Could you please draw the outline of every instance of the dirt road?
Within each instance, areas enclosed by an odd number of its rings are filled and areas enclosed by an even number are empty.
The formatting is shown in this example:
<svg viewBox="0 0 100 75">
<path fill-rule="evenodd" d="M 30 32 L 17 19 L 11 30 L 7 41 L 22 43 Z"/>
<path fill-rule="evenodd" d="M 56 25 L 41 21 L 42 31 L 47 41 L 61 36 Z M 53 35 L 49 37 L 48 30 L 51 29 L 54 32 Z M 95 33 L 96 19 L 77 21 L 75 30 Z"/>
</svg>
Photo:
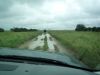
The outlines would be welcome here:
<svg viewBox="0 0 100 75">
<path fill-rule="evenodd" d="M 25 48 L 33 50 L 43 50 L 44 44 L 45 46 L 45 41 L 47 41 L 47 45 L 48 47 L 47 51 L 52 52 L 63 53 L 68 55 L 71 54 L 67 51 L 69 50 L 67 50 L 54 38 L 48 33 L 44 34 L 44 33 L 40 35 L 34 39 L 31 40 L 21 45 L 19 48 Z M 46 36 L 47 40 L 45 40 L 45 38 Z"/>
</svg>

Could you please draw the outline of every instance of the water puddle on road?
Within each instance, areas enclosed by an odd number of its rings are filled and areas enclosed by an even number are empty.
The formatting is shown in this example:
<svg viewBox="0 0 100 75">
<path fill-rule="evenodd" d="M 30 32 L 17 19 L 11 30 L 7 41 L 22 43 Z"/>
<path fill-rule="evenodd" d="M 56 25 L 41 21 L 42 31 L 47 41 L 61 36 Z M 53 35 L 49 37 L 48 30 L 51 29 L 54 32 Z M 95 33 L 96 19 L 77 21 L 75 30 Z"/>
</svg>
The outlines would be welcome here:
<svg viewBox="0 0 100 75">
<path fill-rule="evenodd" d="M 58 42 L 60 41 L 58 41 L 49 34 L 48 33 L 46 34 L 48 41 L 47 39 L 48 45 L 48 51 L 53 52 L 62 53 L 63 54 L 70 55 L 72 53 L 68 52 L 70 51 L 65 48 L 63 48 L 65 47 Z"/>
<path fill-rule="evenodd" d="M 39 36 L 38 36 L 36 41 L 31 42 L 29 45 L 29 49 L 35 49 L 37 47 L 43 47 L 44 43 L 44 41 L 45 35 L 43 34 Z"/>
<path fill-rule="evenodd" d="M 50 35 L 51 34 L 46 34 L 47 38 L 48 47 L 48 51 L 53 52 L 55 52 L 54 42 L 55 41 L 51 40 L 52 39 Z"/>
<path fill-rule="evenodd" d="M 59 42 L 48 33 L 44 34 L 46 33 L 44 33 L 35 38 L 25 43 L 18 48 L 21 48 L 35 50 L 44 50 L 44 48 L 43 48 L 45 44 L 45 41 L 47 41 L 47 47 L 48 45 L 47 49 L 48 47 L 47 51 L 52 52 L 56 53 L 55 52 L 59 53 L 68 54 L 66 55 L 70 54 Z M 46 36 L 47 40 L 45 40 L 45 38 Z"/>
<path fill-rule="evenodd" d="M 25 48 L 33 50 L 38 47 L 41 47 L 41 49 L 44 45 L 44 41 L 45 35 L 43 34 L 41 35 L 40 35 L 34 39 L 32 39 L 32 40 L 27 42 L 24 44 L 19 47 L 21 48 Z"/>
</svg>

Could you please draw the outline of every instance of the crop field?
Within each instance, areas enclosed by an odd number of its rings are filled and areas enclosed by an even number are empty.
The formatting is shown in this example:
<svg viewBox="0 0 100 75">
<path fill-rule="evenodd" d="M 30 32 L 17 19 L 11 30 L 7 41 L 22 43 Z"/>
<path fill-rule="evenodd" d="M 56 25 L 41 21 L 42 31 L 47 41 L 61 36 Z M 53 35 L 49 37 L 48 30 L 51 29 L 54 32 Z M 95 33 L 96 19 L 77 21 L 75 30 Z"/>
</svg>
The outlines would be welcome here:
<svg viewBox="0 0 100 75">
<path fill-rule="evenodd" d="M 29 40 L 34 38 L 35 37 L 40 33 L 38 32 L 0 32 L 0 47 L 6 47 L 15 48 L 19 46 L 23 43 Z"/>
<path fill-rule="evenodd" d="M 100 32 L 84 32 L 68 31 L 62 31 L 58 30 L 60 31 L 49 31 L 49 32 L 51 35 L 53 37 L 58 41 L 67 49 L 64 50 L 68 50 L 72 52 L 73 55 L 74 53 L 74 56 L 87 65 L 92 68 L 94 68 L 98 65 L 96 64 L 100 64 L 100 34 L 99 36 Z M 26 45 L 31 45 L 31 44 L 28 44 L 26 42 L 35 38 L 42 33 L 40 32 L 0 32 L 0 47 L 6 47 L 15 48 L 19 48 L 19 46 L 25 43 L 26 43 Z M 31 42 L 32 44 L 32 48 L 33 46 L 35 41 L 39 42 L 44 41 L 44 43 L 43 50 L 47 50 L 48 48 L 47 41 L 47 37 L 43 38 L 42 36 L 41 38 L 37 38 L 37 39 Z M 35 50 L 39 50 L 41 49 L 38 45 L 37 43 L 37 48 L 36 46 Z M 45 40 L 37 41 L 40 39 L 44 39 Z M 57 46 L 56 44 L 55 48 L 58 49 L 56 46 Z M 39 44 L 41 44 L 40 42 Z"/>
<path fill-rule="evenodd" d="M 82 62 L 86 64 L 90 67 L 93 68 L 97 66 L 97 64 L 100 64 L 100 32 L 82 32 L 68 31 L 50 31 L 50 34 L 54 37 L 62 44 L 68 49 L 70 50 L 75 54 L 76 58 L 77 58 L 82 61 Z"/>
</svg>

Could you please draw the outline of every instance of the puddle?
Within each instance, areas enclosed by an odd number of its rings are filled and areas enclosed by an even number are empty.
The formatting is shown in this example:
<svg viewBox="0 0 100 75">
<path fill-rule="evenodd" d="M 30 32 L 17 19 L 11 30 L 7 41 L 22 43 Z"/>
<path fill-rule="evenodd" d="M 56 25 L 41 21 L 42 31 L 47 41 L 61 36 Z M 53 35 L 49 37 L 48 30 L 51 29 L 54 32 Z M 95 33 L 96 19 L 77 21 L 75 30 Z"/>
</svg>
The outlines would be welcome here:
<svg viewBox="0 0 100 75">
<path fill-rule="evenodd" d="M 44 43 L 44 39 L 45 35 L 43 34 L 39 36 L 38 36 L 36 41 L 33 40 L 29 45 L 29 49 L 34 49 L 39 46 L 42 47 L 43 47 Z"/>
<path fill-rule="evenodd" d="M 39 49 L 40 50 L 41 49 L 42 50 L 45 44 L 44 45 L 45 42 L 44 41 L 45 35 L 47 37 L 47 41 L 48 49 L 46 49 L 50 52 L 54 52 L 61 53 L 65 54 L 70 55 L 70 51 L 69 53 L 68 50 L 67 50 L 54 38 L 48 33 L 44 34 L 42 34 L 35 38 L 31 40 L 20 46 L 20 48 L 22 48 L 26 49 L 24 48 L 34 50 Z"/>
<path fill-rule="evenodd" d="M 48 40 L 48 47 L 49 47 L 48 51 L 52 52 L 63 53 L 61 54 L 71 55 L 72 56 L 70 51 L 69 53 L 69 49 L 68 51 L 63 45 L 61 45 L 59 41 L 58 41 L 49 34 L 47 33 L 46 35 L 48 39 L 47 42 Z"/>
<path fill-rule="evenodd" d="M 34 39 L 28 42 L 27 42 L 21 46 L 19 47 L 21 48 L 25 48 L 34 50 L 35 48 L 39 47 L 43 47 L 44 45 L 44 41 L 45 35 L 43 34 L 41 35 L 40 35 Z"/>
<path fill-rule="evenodd" d="M 48 47 L 48 51 L 53 52 L 55 52 L 54 41 L 49 38 L 51 38 L 50 34 L 46 34 L 47 38 Z"/>
</svg>

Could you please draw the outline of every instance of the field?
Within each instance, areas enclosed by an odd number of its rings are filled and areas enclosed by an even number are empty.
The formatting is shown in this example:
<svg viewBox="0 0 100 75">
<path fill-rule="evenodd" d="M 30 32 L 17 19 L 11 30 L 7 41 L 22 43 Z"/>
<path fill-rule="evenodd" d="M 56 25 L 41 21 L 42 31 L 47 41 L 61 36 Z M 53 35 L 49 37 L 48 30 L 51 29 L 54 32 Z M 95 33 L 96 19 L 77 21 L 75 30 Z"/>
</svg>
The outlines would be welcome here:
<svg viewBox="0 0 100 75">
<path fill-rule="evenodd" d="M 87 65 L 92 68 L 94 68 L 98 65 L 96 64 L 100 64 L 100 34 L 99 36 L 100 32 L 83 32 L 67 31 L 49 31 L 50 34 L 64 46 L 65 46 L 66 50 L 68 50 L 72 52 L 73 55 L 74 53 L 74 56 Z M 37 37 L 40 33 L 41 32 L 0 32 L 0 47 L 4 47 L 17 48 L 21 45 L 29 40 L 30 40 Z M 48 48 L 47 41 L 47 37 L 45 37 L 44 40 L 44 45 L 42 50 L 47 50 Z M 36 46 L 35 50 L 39 50 L 41 49 L 38 45 L 37 43 L 37 48 Z M 56 47 L 55 45 L 55 49 L 59 49 Z"/>
<path fill-rule="evenodd" d="M 96 67 L 98 63 L 99 65 L 100 63 L 100 32 L 82 32 L 68 31 L 50 31 L 50 34 L 54 37 L 60 42 L 61 42 L 61 45 L 62 43 L 65 47 L 73 52 L 77 58 L 92 68 Z"/>
<path fill-rule="evenodd" d="M 6 47 L 15 48 L 19 46 L 25 42 L 35 37 L 40 33 L 38 32 L 0 32 L 0 47 Z"/>
</svg>

